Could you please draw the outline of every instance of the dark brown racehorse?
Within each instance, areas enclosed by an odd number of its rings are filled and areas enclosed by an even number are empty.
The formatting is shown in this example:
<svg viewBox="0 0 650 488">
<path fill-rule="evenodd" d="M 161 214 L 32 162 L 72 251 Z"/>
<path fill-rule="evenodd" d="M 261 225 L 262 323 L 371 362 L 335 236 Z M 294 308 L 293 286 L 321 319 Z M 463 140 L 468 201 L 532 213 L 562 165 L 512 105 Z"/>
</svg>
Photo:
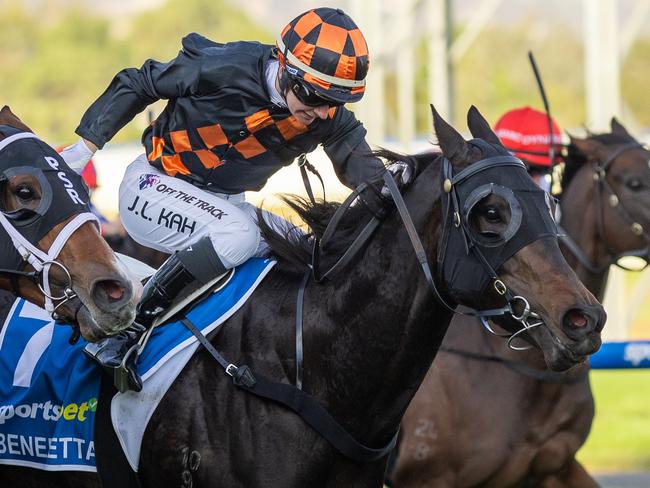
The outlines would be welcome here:
<svg viewBox="0 0 650 488">
<path fill-rule="evenodd" d="M 439 353 L 403 419 L 399 452 L 393 476 L 394 487 L 472 487 L 483 486 L 596 487 L 596 483 L 575 459 L 576 452 L 586 440 L 594 414 L 594 403 L 588 380 L 588 364 L 582 364 L 559 376 L 546 370 L 542 352 L 537 349 L 518 351 L 510 350 L 503 339 L 490 334 L 475 320 L 456 316 L 446 335 Z M 614 118 L 610 133 L 572 140 L 562 183 L 561 225 L 574 244 L 563 248 L 566 258 L 588 289 L 599 298 L 603 296 L 609 267 L 619 255 L 636 251 L 647 259 L 649 247 L 647 231 L 650 227 L 650 153 L 636 142 Z"/>
<path fill-rule="evenodd" d="M 433 294 L 398 214 L 390 211 L 351 266 L 333 280 L 307 286 L 304 299 L 304 363 L 303 388 L 331 413 L 353 437 L 369 446 L 382 447 L 395 433 L 407 406 L 433 360 L 452 315 Z M 344 457 L 299 417 L 283 407 L 238 390 L 205 350 L 199 350 L 174 382 L 151 419 L 143 440 L 139 477 L 143 487 L 380 487 L 383 481 L 388 456 L 363 464 Z M 544 325 L 531 333 L 536 344 L 540 344 L 550 365 L 563 369 L 583 360 L 600 346 L 599 333 L 606 320 L 602 308 L 580 283 L 562 257 L 555 236 L 545 236 L 524 246 L 498 268 L 498 276 L 509 290 L 529 298 L 531 308 L 541 315 Z M 296 373 L 295 346 L 296 293 L 308 267 L 310 241 L 289 242 L 266 227 L 262 232 L 281 260 L 257 289 L 253 298 L 226 322 L 211 342 L 229 361 L 250 366 L 254 372 L 287 384 L 294 384 Z M 421 256 L 434 266 L 441 239 L 441 168 L 444 159 L 435 153 L 406 159 L 417 166 L 417 176 L 403 197 L 426 250 Z M 468 142 L 434 112 L 434 126 L 443 152 L 457 172 L 490 157 L 507 158 L 507 153 L 476 108 L 468 113 L 468 126 L 478 140 Z M 494 237 L 510 228 L 511 213 L 502 194 L 489 194 L 477 201 L 470 226 L 473 232 Z M 48 486 L 98 486 L 89 474 L 73 473 L 68 475 L 1 468 L 0 482 L 14 488 L 38 481 Z M 364 205 L 356 205 L 340 223 L 341 233 L 331 249 L 325 250 L 320 263 L 326 264 L 338 258 L 328 253 L 345 248 L 370 217 Z M 334 209 L 332 205 L 293 204 L 319 235 Z M 503 298 L 492 290 L 463 299 L 461 303 L 481 310 L 503 305 Z M 536 187 L 522 169 L 516 182 L 531 201 Z M 448 301 L 458 299 L 443 280 L 436 278 L 436 287 Z M 493 171 L 495 184 L 505 183 L 504 172 Z M 523 233 L 532 227 L 525 214 L 520 224 Z M 510 317 L 501 322 L 506 328 L 520 325 Z"/>
<path fill-rule="evenodd" d="M 89 341 L 95 341 L 117 332 L 130 324 L 134 318 L 136 299 L 131 279 L 99 233 L 96 225 L 89 221 L 82 224 L 70 235 L 57 256 L 55 264 L 48 265 L 50 294 L 58 316 L 69 323 L 77 325 L 82 336 Z M 43 193 L 39 179 L 29 172 L 19 173 L 6 180 L 0 187 L 0 198 L 3 214 L 13 215 L 38 209 Z M 22 276 L 13 278 L 7 273 L 0 273 L 0 289 L 9 290 L 40 306 L 45 304 L 43 288 L 47 291 L 48 286 L 42 281 L 44 273 L 33 278 Z M 52 227 L 38 243 L 31 243 L 46 254 L 64 227 L 77 215 L 73 215 Z M 33 132 L 14 115 L 5 105 L 0 112 L 0 124 L 26 132 Z M 54 191 L 49 211 L 68 196 L 62 184 L 59 191 Z M 15 167 L 30 167 L 30 160 L 15 160 Z M 10 243 L 8 232 L 0 227 L 0 239 Z M 0 142 L 7 137 L 0 128 Z M 28 264 L 22 271 L 28 272 L 33 268 Z"/>
</svg>

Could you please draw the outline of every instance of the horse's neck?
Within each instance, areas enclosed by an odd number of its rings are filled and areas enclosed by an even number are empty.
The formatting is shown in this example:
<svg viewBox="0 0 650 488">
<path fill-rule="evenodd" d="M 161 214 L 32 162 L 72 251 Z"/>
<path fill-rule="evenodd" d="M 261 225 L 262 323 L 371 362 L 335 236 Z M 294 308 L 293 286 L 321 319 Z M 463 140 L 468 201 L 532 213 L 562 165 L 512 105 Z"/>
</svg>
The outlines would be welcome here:
<svg viewBox="0 0 650 488">
<path fill-rule="evenodd" d="M 562 197 L 562 215 L 561 224 L 566 233 L 577 245 L 584 255 L 590 262 L 598 267 L 603 267 L 610 257 L 602 238 L 598 233 L 598 219 L 600 210 L 597 206 L 594 187 L 589 173 L 586 177 L 582 174 L 576 175 Z M 574 255 L 563 247 L 563 253 L 566 259 L 586 288 L 600 300 L 604 294 L 608 273 L 607 269 L 599 273 L 595 273 L 586 268 Z"/>
<path fill-rule="evenodd" d="M 327 299 L 327 315 L 335 329 L 326 340 L 337 357 L 326 360 L 329 366 L 328 377 L 320 382 L 329 390 L 328 395 L 333 413 L 338 413 L 353 425 L 353 432 L 362 438 L 379 442 L 396 429 L 408 403 L 426 374 L 451 318 L 435 300 L 427 284 L 403 225 L 397 215 L 392 215 L 381 226 L 360 261 L 347 275 L 328 286 L 331 293 Z M 439 209 L 434 210 L 432 201 L 427 205 L 420 203 L 411 211 L 414 222 L 429 254 L 430 262 L 435 262 L 435 246 L 439 233 L 437 228 Z"/>
</svg>

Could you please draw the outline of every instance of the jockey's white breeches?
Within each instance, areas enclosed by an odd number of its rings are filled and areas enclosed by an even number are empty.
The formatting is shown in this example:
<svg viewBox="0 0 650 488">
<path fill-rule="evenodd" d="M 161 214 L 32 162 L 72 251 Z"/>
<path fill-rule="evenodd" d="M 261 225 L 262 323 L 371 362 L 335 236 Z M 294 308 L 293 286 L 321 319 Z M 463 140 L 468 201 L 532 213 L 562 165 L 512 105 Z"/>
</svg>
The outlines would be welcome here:
<svg viewBox="0 0 650 488">
<path fill-rule="evenodd" d="M 143 154 L 128 166 L 119 189 L 119 203 L 120 217 L 126 230 L 134 240 L 143 245 L 165 252 L 172 252 L 183 249 L 204 236 L 209 236 L 217 254 L 227 268 L 235 267 L 251 257 L 265 255 L 269 248 L 261 238 L 257 222 L 256 207 L 245 201 L 244 194 L 230 195 L 214 193 L 198 188 L 183 180 L 169 176 L 152 166 Z M 264 212 L 265 221 L 283 232 L 293 227 L 289 222 L 271 212 Z"/>
</svg>

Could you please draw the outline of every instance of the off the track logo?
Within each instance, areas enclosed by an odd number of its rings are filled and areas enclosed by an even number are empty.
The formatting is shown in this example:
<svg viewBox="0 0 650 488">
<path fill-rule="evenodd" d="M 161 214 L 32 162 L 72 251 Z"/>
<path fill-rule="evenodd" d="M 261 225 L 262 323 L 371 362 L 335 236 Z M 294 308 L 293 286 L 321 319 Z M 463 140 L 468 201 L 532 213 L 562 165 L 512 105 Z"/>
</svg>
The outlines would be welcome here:
<svg viewBox="0 0 650 488">
<path fill-rule="evenodd" d="M 139 189 L 142 190 L 152 187 L 160 182 L 160 177 L 154 174 L 142 174 L 139 179 Z"/>
</svg>

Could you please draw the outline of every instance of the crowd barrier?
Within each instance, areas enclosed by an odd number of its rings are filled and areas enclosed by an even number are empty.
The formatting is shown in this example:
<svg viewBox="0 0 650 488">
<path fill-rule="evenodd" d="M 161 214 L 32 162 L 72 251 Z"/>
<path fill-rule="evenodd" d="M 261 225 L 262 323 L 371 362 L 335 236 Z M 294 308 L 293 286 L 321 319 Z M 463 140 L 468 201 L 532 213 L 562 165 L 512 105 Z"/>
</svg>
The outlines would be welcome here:
<svg viewBox="0 0 650 488">
<path fill-rule="evenodd" d="M 650 340 L 642 341 L 604 342 L 599 351 L 590 357 L 590 364 L 592 369 L 618 369 L 641 368 L 650 368 Z"/>
</svg>

